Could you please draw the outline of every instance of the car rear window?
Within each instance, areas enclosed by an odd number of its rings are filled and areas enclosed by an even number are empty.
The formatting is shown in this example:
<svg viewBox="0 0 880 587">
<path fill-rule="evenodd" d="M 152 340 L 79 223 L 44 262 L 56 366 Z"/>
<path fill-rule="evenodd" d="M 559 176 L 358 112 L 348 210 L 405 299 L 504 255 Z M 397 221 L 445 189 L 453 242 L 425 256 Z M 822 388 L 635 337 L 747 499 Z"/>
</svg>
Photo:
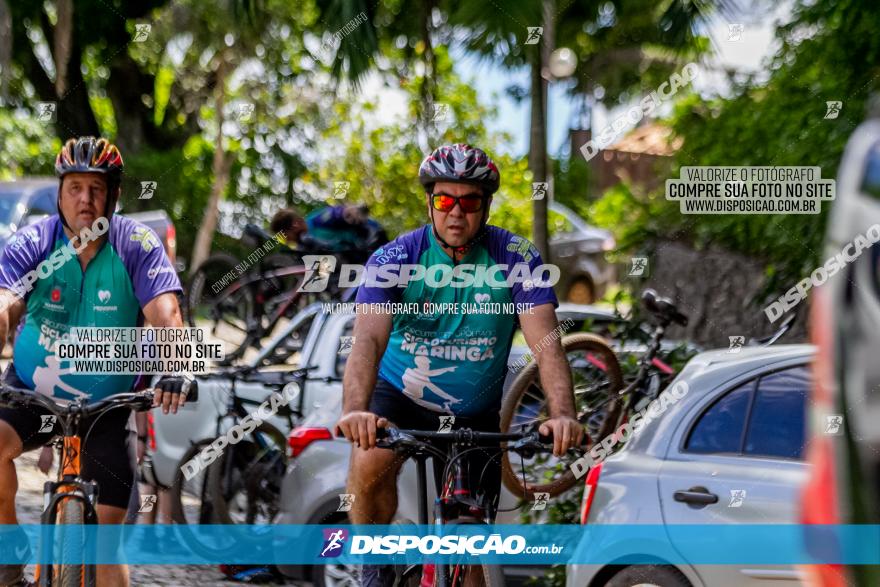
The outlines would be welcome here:
<svg viewBox="0 0 880 587">
<path fill-rule="evenodd" d="M 754 381 L 750 381 L 726 394 L 703 413 L 692 430 L 685 449 L 690 452 L 709 453 L 739 453 L 742 441 L 742 436 L 749 400 L 754 387 Z"/>
<path fill-rule="evenodd" d="M 744 453 L 750 455 L 798 459 L 802 458 L 805 440 L 805 419 L 806 401 L 810 385 L 810 378 L 806 368 L 798 367 L 768 375 L 760 379 L 749 421 Z"/>
<path fill-rule="evenodd" d="M 693 426 L 685 445 L 685 451 L 700 453 L 722 453 L 794 459 L 802 459 L 805 440 L 805 419 L 806 401 L 810 386 L 810 376 L 806 366 L 798 366 L 767 374 L 740 385 L 727 393 L 703 412 Z"/>
</svg>

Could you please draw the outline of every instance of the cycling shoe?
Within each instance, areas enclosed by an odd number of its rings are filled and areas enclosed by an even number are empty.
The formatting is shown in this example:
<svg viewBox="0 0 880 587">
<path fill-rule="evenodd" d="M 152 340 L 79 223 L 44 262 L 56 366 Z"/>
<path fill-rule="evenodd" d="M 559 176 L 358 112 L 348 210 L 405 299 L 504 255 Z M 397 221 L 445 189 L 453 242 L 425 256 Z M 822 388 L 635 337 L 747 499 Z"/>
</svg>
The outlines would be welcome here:
<svg viewBox="0 0 880 587">
<path fill-rule="evenodd" d="M 270 567 L 264 566 L 262 567 L 256 567 L 240 571 L 229 576 L 228 581 L 253 584 L 270 583 L 274 583 L 276 578 Z"/>
</svg>

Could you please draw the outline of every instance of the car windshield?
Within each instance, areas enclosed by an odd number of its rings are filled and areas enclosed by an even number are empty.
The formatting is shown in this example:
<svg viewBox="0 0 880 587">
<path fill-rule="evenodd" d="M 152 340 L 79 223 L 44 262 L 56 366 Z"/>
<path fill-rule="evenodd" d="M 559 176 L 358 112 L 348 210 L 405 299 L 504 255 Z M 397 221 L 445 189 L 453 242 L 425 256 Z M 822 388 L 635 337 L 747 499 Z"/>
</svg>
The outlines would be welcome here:
<svg viewBox="0 0 880 587">
<path fill-rule="evenodd" d="M 4 191 L 0 192 L 0 238 L 5 238 L 11 235 L 13 231 L 11 224 L 15 216 L 16 208 L 21 201 L 22 191 L 19 190 L 15 191 Z"/>
</svg>

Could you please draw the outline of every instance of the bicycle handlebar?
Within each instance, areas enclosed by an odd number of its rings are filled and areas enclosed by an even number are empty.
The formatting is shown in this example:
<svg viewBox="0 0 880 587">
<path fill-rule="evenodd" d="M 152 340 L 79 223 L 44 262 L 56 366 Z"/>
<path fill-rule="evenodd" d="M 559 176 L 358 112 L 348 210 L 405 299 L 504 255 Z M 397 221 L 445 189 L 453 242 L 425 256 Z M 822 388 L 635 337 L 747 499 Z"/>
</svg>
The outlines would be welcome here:
<svg viewBox="0 0 880 587">
<path fill-rule="evenodd" d="M 389 427 L 377 429 L 377 446 L 391 448 L 402 446 L 418 447 L 424 444 L 430 444 L 423 441 L 446 441 L 458 444 L 493 444 L 503 442 L 514 442 L 506 449 L 518 452 L 524 450 L 552 450 L 552 436 L 541 435 L 536 432 L 505 433 L 487 432 L 478 431 L 467 428 L 456 429 L 448 432 L 402 429 Z"/>
<path fill-rule="evenodd" d="M 136 392 L 126 392 L 113 395 L 90 404 L 85 404 L 80 401 L 75 401 L 67 405 L 60 405 L 50 397 L 37 393 L 33 390 L 13 387 L 5 384 L 0 384 L 0 405 L 13 405 L 18 404 L 24 406 L 36 405 L 44 408 L 54 415 L 59 416 L 75 413 L 85 417 L 97 414 L 111 408 L 122 407 L 129 407 L 137 411 L 147 411 L 152 408 L 155 393 L 151 390 Z"/>
</svg>

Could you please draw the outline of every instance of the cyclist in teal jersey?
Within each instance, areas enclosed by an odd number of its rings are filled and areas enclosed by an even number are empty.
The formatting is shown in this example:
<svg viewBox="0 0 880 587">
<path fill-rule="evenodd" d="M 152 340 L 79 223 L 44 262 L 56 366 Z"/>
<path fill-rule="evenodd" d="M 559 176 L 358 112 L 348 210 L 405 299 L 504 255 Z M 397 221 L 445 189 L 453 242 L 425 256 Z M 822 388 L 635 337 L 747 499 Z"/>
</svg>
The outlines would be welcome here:
<svg viewBox="0 0 880 587">
<path fill-rule="evenodd" d="M 352 451 L 347 491 L 355 495 L 350 517 L 353 524 L 390 524 L 397 508 L 396 480 L 402 463 L 391 450 L 376 448 L 376 429 L 392 423 L 401 428 L 438 430 L 443 416 L 455 416 L 453 428 L 465 427 L 485 431 L 498 431 L 501 396 L 511 344 L 517 321 L 540 367 L 541 382 L 547 397 L 550 418 L 541 425 L 540 433 L 554 435 L 554 454 L 561 457 L 570 447 L 580 443 L 584 433 L 575 416 L 570 369 L 554 330 L 558 328 L 555 293 L 542 277 L 544 266 L 537 250 L 526 239 L 487 223 L 493 194 L 499 187 L 499 170 L 483 151 L 463 144 L 440 147 L 423 161 L 418 175 L 425 191 L 430 224 L 401 236 L 374 252 L 366 266 L 365 280 L 357 292 L 359 308 L 354 330 L 354 344 L 345 369 L 343 408 L 336 430 L 359 447 Z M 482 451 L 473 451 L 466 460 L 469 473 L 475 476 L 469 486 L 480 488 L 493 516 L 500 489 L 500 460 Z M 393 578 L 389 567 L 365 565 L 361 578 L 363 585 L 388 585 Z M 383 311 L 394 303 L 396 308 L 423 308 L 425 303 L 459 311 L 435 312 Z M 485 279 L 446 279 L 466 270 Z M 509 308 L 513 303 L 519 314 L 499 313 L 496 308 Z"/>
<path fill-rule="evenodd" d="M 120 194 L 123 160 L 116 147 L 103 138 L 83 137 L 67 141 L 56 158 L 56 172 L 59 177 L 58 213 L 18 231 L 0 254 L 0 351 L 11 328 L 18 328 L 11 365 L 2 376 L 9 385 L 51 396 L 58 403 L 84 397 L 96 399 L 131 390 L 137 381 L 134 375 L 91 375 L 72 372 L 54 353 L 54 344 L 74 327 L 134 327 L 143 325 L 145 318 L 153 327 L 183 327 L 177 296 L 181 289 L 179 280 L 155 232 L 134 220 L 112 215 Z M 131 410 L 112 410 L 95 423 L 83 446 L 83 478 L 99 483 L 97 513 L 100 524 L 123 524 L 135 479 L 135 427 Z M 37 408 L 1 408 L 0 413 L 0 525 L 16 525 L 15 499 L 17 482 L 14 460 L 23 452 L 40 448 L 61 432 L 59 424 L 42 419 L 49 413 Z M 156 405 L 173 412 L 185 403 L 184 377 L 163 375 L 155 385 Z M 128 586 L 128 567 L 118 565 L 98 565 L 97 585 Z M 0 565 L 0 585 L 27 585 L 21 565 Z"/>
</svg>

